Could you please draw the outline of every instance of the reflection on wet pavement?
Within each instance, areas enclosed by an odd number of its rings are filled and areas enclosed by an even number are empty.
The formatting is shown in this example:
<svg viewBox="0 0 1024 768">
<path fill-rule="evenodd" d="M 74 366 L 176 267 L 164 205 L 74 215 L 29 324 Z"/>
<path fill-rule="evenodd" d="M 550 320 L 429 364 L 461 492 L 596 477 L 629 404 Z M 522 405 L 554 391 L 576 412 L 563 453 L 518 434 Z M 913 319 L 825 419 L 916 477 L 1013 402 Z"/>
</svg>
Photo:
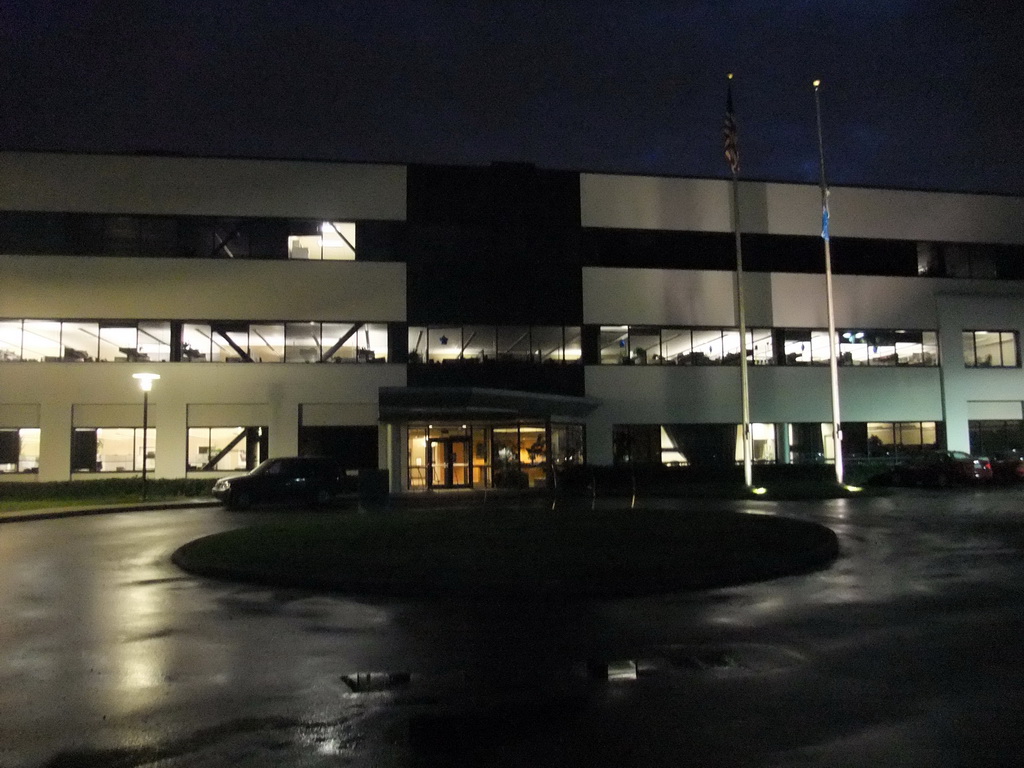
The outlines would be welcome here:
<svg viewBox="0 0 1024 768">
<path fill-rule="evenodd" d="M 892 497 L 810 502 L 699 503 L 823 522 L 841 537 L 841 557 L 826 571 L 706 592 L 607 602 L 533 605 L 372 601 L 210 582 L 184 575 L 169 562 L 170 551 L 191 538 L 274 516 L 272 512 L 245 516 L 209 509 L 0 524 L 0 713 L 0 766 L 287 765 L 694 765 L 984 765 L 1021 763 L 1024 716 L 1012 705 L 1024 685 L 1019 639 L 1024 631 L 1024 529 L 1019 490 L 990 492 L 900 492 Z M 660 501 L 686 512 L 687 502 Z"/>
</svg>

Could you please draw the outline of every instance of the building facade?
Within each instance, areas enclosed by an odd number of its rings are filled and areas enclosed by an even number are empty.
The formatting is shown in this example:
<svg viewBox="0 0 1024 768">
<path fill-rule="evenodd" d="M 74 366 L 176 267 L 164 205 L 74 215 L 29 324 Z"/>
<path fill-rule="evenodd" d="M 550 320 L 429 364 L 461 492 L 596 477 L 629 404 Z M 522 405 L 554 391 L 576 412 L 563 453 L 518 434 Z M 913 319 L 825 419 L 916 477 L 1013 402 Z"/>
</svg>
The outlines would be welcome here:
<svg viewBox="0 0 1024 768">
<path fill-rule="evenodd" d="M 334 454 L 350 469 L 387 468 L 393 491 L 449 487 L 535 487 L 549 482 L 553 469 L 576 464 L 648 463 L 723 466 L 741 460 L 740 354 L 729 185 L 726 181 L 548 171 L 518 164 L 466 167 L 0 152 L 0 478 L 27 482 L 121 476 L 148 468 L 155 477 L 211 477 L 243 471 L 269 455 Z M 1020 344 L 1024 316 L 1024 198 L 838 187 L 831 190 L 831 230 L 837 339 L 828 338 L 818 187 L 750 181 L 740 183 L 750 401 L 756 462 L 791 463 L 832 461 L 829 347 L 838 344 L 843 453 L 853 458 L 940 447 L 984 453 L 1024 449 L 1024 388 Z M 144 454 L 142 396 L 133 373 L 159 373 L 151 392 Z"/>
</svg>

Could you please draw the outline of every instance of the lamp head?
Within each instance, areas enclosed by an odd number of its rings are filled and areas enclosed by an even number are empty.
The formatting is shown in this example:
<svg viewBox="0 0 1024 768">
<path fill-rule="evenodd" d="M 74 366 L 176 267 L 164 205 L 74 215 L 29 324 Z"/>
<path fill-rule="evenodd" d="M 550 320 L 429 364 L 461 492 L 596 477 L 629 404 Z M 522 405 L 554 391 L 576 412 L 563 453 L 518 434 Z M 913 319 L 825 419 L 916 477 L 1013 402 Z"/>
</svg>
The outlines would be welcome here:
<svg viewBox="0 0 1024 768">
<path fill-rule="evenodd" d="M 153 381 L 160 378 L 160 374 L 146 373 L 133 373 L 133 378 L 139 381 L 140 388 L 145 392 L 148 392 L 152 390 Z"/>
</svg>

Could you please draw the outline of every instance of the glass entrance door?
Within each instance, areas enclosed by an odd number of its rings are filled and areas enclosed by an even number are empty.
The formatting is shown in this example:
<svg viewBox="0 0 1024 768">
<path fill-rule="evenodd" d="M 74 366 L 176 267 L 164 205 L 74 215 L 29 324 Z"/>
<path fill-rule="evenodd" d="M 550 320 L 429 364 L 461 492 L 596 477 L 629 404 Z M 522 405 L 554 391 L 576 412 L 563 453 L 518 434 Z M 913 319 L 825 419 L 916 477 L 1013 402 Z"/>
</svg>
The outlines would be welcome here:
<svg viewBox="0 0 1024 768">
<path fill-rule="evenodd" d="M 470 486 L 470 461 L 469 439 L 464 437 L 429 438 L 427 448 L 427 475 L 429 488 L 453 488 Z"/>
</svg>

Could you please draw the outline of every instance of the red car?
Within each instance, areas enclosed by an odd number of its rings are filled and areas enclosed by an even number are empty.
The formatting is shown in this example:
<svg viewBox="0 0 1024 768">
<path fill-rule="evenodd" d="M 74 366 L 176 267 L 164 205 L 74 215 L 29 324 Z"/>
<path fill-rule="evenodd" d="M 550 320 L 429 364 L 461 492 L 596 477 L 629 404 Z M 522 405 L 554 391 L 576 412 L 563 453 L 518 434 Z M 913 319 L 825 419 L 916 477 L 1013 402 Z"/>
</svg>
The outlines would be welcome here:
<svg viewBox="0 0 1024 768">
<path fill-rule="evenodd" d="M 1018 483 L 1024 481 L 1024 455 L 1015 451 L 994 455 L 991 461 L 994 480 L 1005 483 Z"/>
<path fill-rule="evenodd" d="M 942 487 L 957 485 L 975 484 L 991 482 L 993 475 L 992 463 L 986 457 L 976 457 L 960 451 L 928 451 L 908 458 L 893 469 L 892 476 L 893 483 L 897 485 L 912 485 Z"/>
</svg>

